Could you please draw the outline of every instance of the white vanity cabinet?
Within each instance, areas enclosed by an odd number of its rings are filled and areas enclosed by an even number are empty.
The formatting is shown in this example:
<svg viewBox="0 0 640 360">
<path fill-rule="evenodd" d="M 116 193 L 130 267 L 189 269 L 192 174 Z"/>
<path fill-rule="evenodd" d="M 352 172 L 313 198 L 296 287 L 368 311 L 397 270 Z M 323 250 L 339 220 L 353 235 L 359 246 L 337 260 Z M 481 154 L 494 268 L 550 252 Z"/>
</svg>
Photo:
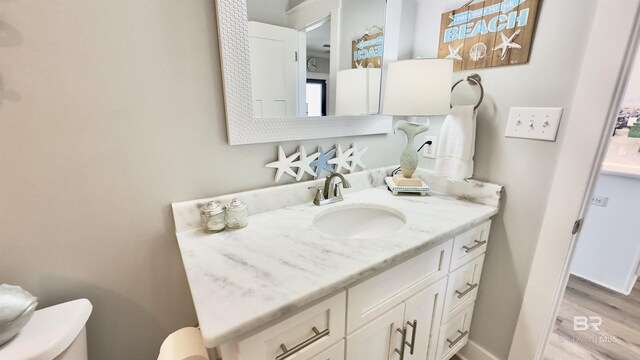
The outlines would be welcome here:
<svg viewBox="0 0 640 360">
<path fill-rule="evenodd" d="M 393 308 L 347 336 L 346 347 L 346 358 L 352 360 L 420 359 L 425 360 L 430 349 L 435 349 L 431 344 L 433 330 L 437 332 L 442 308 L 441 304 L 446 288 L 446 279 L 443 278 L 397 305 Z"/>
<path fill-rule="evenodd" d="M 490 220 L 479 225 L 408 260 L 342 291 L 292 316 L 258 332 L 254 332 L 227 343 L 218 348 L 218 353 L 222 360 L 448 360 L 467 343 L 473 311 L 478 290 L 489 233 Z"/>
</svg>

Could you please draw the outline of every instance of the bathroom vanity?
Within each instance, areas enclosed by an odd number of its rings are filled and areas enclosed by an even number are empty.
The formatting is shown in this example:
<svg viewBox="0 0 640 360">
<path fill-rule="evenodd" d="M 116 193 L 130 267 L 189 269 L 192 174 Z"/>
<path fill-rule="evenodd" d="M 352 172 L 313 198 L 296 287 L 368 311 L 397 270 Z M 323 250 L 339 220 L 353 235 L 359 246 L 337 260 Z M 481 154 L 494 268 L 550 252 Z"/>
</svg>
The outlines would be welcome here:
<svg viewBox="0 0 640 360">
<path fill-rule="evenodd" d="M 205 345 L 211 349 L 210 358 L 227 360 L 306 359 L 322 360 L 361 359 L 449 359 L 467 343 L 490 231 L 491 217 L 497 213 L 501 186 L 472 181 L 468 183 L 430 182 L 436 190 L 429 196 L 394 196 L 382 185 L 387 169 L 379 169 L 347 175 L 352 188 L 344 191 L 345 201 L 325 206 L 312 205 L 313 195 L 307 188 L 312 182 L 288 185 L 219 197 L 223 203 L 230 197 L 242 197 L 249 205 L 250 215 L 248 228 L 209 235 L 199 230 L 197 205 L 211 199 L 204 199 L 173 204 L 178 241 Z M 418 170 L 421 177 L 429 176 L 428 172 Z"/>
</svg>

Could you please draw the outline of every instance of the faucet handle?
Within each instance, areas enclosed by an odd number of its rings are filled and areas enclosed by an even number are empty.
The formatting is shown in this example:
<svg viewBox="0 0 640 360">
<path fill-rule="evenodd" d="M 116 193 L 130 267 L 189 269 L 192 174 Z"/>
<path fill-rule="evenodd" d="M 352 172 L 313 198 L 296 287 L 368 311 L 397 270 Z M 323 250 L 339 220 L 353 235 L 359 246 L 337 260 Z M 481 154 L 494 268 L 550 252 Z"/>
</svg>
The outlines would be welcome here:
<svg viewBox="0 0 640 360">
<path fill-rule="evenodd" d="M 324 200 L 323 192 L 323 188 L 320 186 L 311 186 L 307 188 L 311 190 L 316 190 L 314 201 L 315 204 L 319 204 L 320 201 Z"/>
<path fill-rule="evenodd" d="M 334 197 L 342 197 L 341 189 L 342 187 L 342 183 L 337 183 L 334 188 Z"/>
</svg>

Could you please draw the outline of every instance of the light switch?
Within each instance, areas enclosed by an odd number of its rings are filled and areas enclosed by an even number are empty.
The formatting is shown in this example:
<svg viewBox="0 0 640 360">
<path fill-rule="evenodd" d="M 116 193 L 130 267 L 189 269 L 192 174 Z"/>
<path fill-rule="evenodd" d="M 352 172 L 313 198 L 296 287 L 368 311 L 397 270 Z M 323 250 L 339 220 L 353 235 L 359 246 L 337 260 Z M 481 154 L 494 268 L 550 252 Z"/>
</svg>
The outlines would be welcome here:
<svg viewBox="0 0 640 360">
<path fill-rule="evenodd" d="M 505 136 L 508 137 L 532 139 L 551 141 L 555 141 L 563 109 L 559 107 L 549 108 L 535 107 L 513 107 L 510 110 Z"/>
</svg>

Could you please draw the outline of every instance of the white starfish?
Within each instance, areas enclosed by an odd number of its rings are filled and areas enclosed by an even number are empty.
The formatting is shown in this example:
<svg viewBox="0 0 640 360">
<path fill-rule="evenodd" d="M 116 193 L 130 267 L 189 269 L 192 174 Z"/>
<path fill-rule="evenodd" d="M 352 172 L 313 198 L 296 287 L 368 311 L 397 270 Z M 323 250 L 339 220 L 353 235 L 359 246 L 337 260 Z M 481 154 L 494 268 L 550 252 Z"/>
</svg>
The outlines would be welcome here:
<svg viewBox="0 0 640 360">
<path fill-rule="evenodd" d="M 519 34 L 521 30 L 519 29 L 513 33 L 510 37 L 508 37 L 501 32 L 500 34 L 501 40 L 502 42 L 497 46 L 493 49 L 494 51 L 499 49 L 502 51 L 501 56 L 501 60 L 504 60 L 506 56 L 508 50 L 512 48 L 516 49 L 520 49 L 522 45 L 516 44 L 518 43 L 513 42 L 514 38 Z"/>
<path fill-rule="evenodd" d="M 350 148 L 343 152 L 340 144 L 339 146 L 338 144 L 336 153 L 335 158 L 329 160 L 328 163 L 336 166 L 335 167 L 334 172 L 339 172 L 343 168 L 347 170 L 351 170 L 351 167 L 348 162 L 351 160 L 351 155 L 354 149 Z"/>
<path fill-rule="evenodd" d="M 267 164 L 264 166 L 277 169 L 275 177 L 275 181 L 278 182 L 284 173 L 296 178 L 296 174 L 291 168 L 292 163 L 301 153 L 297 152 L 287 157 L 282 147 L 279 144 L 278 149 L 278 160 Z"/>
<path fill-rule="evenodd" d="M 307 156 L 304 146 L 300 146 L 298 151 L 300 155 L 298 160 L 291 163 L 291 167 L 297 167 L 298 169 L 296 179 L 296 181 L 300 181 L 306 172 L 315 178 L 317 176 L 313 168 L 310 166 L 312 162 L 318 158 L 320 154 L 319 152 L 314 153 Z"/>
<path fill-rule="evenodd" d="M 367 166 L 363 163 L 362 158 L 364 154 L 368 149 L 368 147 L 365 147 L 359 150 L 358 150 L 356 145 L 354 144 L 352 148 L 353 149 L 353 153 L 351 157 L 351 161 L 350 164 L 351 168 L 350 172 L 353 173 L 356 169 L 357 165 L 358 166 L 364 170 Z"/>
<path fill-rule="evenodd" d="M 461 44 L 456 48 L 454 49 L 449 43 L 448 47 L 449 51 L 449 54 L 444 58 L 449 59 L 461 61 L 463 60 L 461 56 L 460 57 L 459 52 L 463 46 L 463 44 Z"/>
</svg>

